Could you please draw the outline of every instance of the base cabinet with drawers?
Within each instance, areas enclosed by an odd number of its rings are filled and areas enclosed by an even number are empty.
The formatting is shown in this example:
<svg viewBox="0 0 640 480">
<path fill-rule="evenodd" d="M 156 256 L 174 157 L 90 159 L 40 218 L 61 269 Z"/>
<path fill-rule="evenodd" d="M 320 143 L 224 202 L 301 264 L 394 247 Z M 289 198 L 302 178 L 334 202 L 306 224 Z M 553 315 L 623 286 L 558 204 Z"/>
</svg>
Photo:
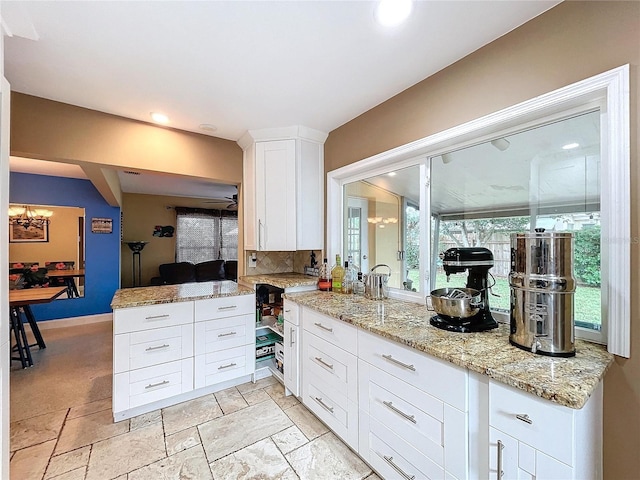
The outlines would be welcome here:
<svg viewBox="0 0 640 480">
<path fill-rule="evenodd" d="M 207 393 L 206 389 L 253 373 L 255 365 L 254 308 L 254 295 L 240 295 L 218 298 L 115 309 L 113 314 L 114 330 L 113 371 L 113 413 L 115 422 L 121 420 L 182 401 Z"/>
</svg>

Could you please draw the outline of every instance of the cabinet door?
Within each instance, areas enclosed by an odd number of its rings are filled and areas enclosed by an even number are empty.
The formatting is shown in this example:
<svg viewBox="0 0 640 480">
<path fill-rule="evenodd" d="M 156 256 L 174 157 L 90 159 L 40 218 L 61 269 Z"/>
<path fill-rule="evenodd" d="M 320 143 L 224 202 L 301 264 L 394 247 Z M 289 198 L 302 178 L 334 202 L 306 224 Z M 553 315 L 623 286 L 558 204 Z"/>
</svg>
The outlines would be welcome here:
<svg viewBox="0 0 640 480">
<path fill-rule="evenodd" d="M 490 428 L 489 466 L 489 480 L 518 480 L 518 441 L 514 438 L 494 428 Z M 500 475 L 499 467 L 503 474 Z"/>
<path fill-rule="evenodd" d="M 295 140 L 277 140 L 279 141 L 260 142 L 256 144 L 256 199 L 258 250 L 265 251 L 296 251 L 296 188 L 295 183 L 296 177 Z"/>
<path fill-rule="evenodd" d="M 285 358 L 284 373 L 284 381 L 286 390 L 296 396 L 300 396 L 299 379 L 300 346 L 299 331 L 299 327 L 291 322 L 285 320 L 284 327 L 284 354 Z"/>
</svg>

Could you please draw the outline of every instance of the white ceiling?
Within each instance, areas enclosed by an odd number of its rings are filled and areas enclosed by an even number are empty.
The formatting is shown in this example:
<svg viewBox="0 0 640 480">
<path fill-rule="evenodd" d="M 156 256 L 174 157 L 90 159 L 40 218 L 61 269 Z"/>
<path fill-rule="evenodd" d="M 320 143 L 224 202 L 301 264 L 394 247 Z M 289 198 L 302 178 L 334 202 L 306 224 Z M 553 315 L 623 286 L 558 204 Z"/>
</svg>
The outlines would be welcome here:
<svg viewBox="0 0 640 480">
<path fill-rule="evenodd" d="M 559 0 L 507 1 L 416 1 L 413 15 L 402 26 L 385 30 L 373 21 L 374 1 L 68 1 L 2 1 L 4 27 L 15 36 L 5 38 L 5 74 L 15 91 L 148 122 L 150 111 L 162 111 L 171 118 L 170 127 L 236 140 L 248 129 L 301 125 L 328 132 L 555 6 Z M 200 124 L 214 124 L 218 130 L 210 132 L 199 129 Z"/>
</svg>

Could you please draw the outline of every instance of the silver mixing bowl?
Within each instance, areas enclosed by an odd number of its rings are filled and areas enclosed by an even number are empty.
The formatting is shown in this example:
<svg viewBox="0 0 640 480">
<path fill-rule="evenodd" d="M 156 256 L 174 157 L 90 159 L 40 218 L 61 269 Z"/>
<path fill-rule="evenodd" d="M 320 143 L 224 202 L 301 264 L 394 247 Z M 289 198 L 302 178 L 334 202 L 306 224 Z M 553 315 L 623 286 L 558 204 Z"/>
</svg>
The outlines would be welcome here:
<svg viewBox="0 0 640 480">
<path fill-rule="evenodd" d="M 430 294 L 432 309 L 439 315 L 443 315 L 448 317 L 464 319 L 475 315 L 482 307 L 481 292 L 477 290 L 468 288 L 443 288 L 434 290 Z M 455 291 L 460 291 L 466 293 L 468 298 L 451 298 L 450 295 Z"/>
</svg>

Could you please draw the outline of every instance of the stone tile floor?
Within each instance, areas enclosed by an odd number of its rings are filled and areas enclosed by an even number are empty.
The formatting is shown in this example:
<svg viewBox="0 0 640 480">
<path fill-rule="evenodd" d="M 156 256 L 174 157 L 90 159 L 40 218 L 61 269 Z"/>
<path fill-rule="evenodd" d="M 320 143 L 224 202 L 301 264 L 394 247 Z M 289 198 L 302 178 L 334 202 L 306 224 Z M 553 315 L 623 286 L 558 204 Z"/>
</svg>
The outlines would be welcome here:
<svg viewBox="0 0 640 480">
<path fill-rule="evenodd" d="M 292 396 L 286 397 L 283 388 L 272 376 L 254 383 L 248 383 L 113 424 L 110 398 L 108 398 L 11 422 L 11 480 L 38 480 L 42 479 L 73 480 L 229 479 L 316 479 L 321 480 L 378 479 L 369 467 Z"/>
</svg>

